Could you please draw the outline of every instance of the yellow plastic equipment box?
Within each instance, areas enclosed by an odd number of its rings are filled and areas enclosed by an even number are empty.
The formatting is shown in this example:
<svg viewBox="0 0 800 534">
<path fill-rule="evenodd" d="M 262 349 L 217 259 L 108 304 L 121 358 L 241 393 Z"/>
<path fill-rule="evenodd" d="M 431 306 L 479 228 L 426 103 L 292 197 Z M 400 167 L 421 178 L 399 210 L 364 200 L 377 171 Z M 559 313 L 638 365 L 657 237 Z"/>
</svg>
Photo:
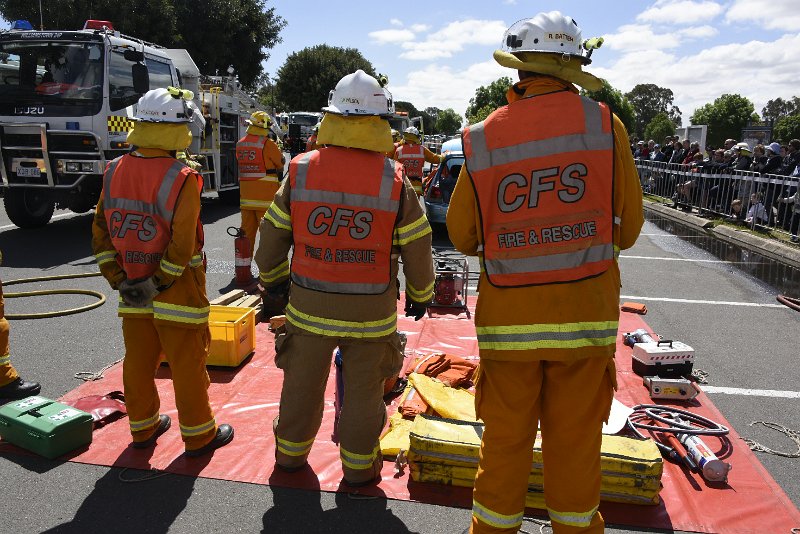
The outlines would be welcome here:
<svg viewBox="0 0 800 534">
<path fill-rule="evenodd" d="M 245 358 L 255 351 L 255 310 L 251 308 L 234 307 L 230 306 L 211 305 L 209 321 L 211 340 L 207 362 L 207 365 L 233 367 L 240 365 Z"/>
</svg>

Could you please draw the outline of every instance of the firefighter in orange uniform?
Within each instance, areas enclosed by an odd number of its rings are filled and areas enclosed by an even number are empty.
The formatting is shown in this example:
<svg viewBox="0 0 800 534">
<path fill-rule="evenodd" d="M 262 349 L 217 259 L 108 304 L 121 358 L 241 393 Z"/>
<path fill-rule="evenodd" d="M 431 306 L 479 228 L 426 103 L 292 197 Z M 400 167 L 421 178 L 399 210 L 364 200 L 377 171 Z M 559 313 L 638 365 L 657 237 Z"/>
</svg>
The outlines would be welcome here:
<svg viewBox="0 0 800 534">
<path fill-rule="evenodd" d="M 385 423 L 384 380 L 397 375 L 403 360 L 397 331 L 397 287 L 398 259 L 402 257 L 406 284 L 406 314 L 421 319 L 433 294 L 434 277 L 431 250 L 431 230 L 410 182 L 403 175 L 402 165 L 384 156 L 392 144 L 387 116 L 393 112 L 391 96 L 375 79 L 360 70 L 341 79 L 332 93 L 320 128 L 318 142 L 325 147 L 295 157 L 290 164 L 289 177 L 282 185 L 262 222 L 260 242 L 255 258 L 265 290 L 265 302 L 275 302 L 286 295 L 291 279 L 291 292 L 285 310 L 287 331 L 276 339 L 276 364 L 285 372 L 279 414 L 274 423 L 277 467 L 289 471 L 304 468 L 322 419 L 324 395 L 334 349 L 338 346 L 342 352 L 345 393 L 338 429 L 344 481 L 352 487 L 376 482 L 382 466 L 378 437 Z M 292 246 L 294 250 L 290 264 L 287 257 Z M 269 310 L 268 315 L 283 311 Z"/>
<path fill-rule="evenodd" d="M 481 258 L 482 269 L 475 321 L 483 371 L 476 388 L 476 412 L 485 424 L 474 494 L 471 531 L 478 533 L 517 532 L 522 522 L 533 447 L 539 422 L 542 434 L 546 505 L 555 533 L 601 533 L 605 525 L 599 512 L 601 427 L 608 416 L 616 385 L 614 356 L 619 314 L 620 273 L 617 263 L 618 251 L 633 246 L 643 225 L 642 196 L 624 125 L 606 106 L 579 95 L 573 83 L 593 91 L 601 88 L 601 80 L 582 70 L 599 40 L 582 41 L 581 32 L 574 20 L 555 11 L 517 22 L 505 33 L 504 48 L 493 55 L 501 65 L 518 70 L 520 79 L 507 93 L 509 103 L 463 133 L 465 161 L 446 216 L 449 235 L 458 251 Z"/>
<path fill-rule="evenodd" d="M 312 128 L 312 132 L 307 140 L 306 144 L 306 148 L 305 152 L 309 152 L 317 148 L 317 139 L 319 128 L 319 122 Z"/>
<path fill-rule="evenodd" d="M 425 162 L 438 164 L 442 162 L 443 157 L 432 152 L 427 148 L 421 144 L 420 132 L 417 128 L 412 126 L 407 128 L 403 133 L 403 142 L 396 145 L 394 159 L 403 164 L 406 174 L 411 181 L 418 196 L 422 196 L 423 192 L 422 184 L 423 174 L 423 170 Z"/>
<path fill-rule="evenodd" d="M 268 137 L 271 120 L 266 112 L 258 111 L 253 113 L 247 123 L 249 124 L 246 135 L 238 141 L 236 148 L 240 185 L 240 206 L 242 222 L 241 227 L 251 246 L 246 257 L 251 258 L 256 242 L 256 236 L 261 219 L 271 203 L 280 184 L 285 159 L 278 145 Z"/>
<path fill-rule="evenodd" d="M 18 374 L 11 362 L 9 346 L 9 324 L 4 313 L 4 304 L 2 288 L 2 283 L 0 280 L 0 401 L 19 399 L 38 394 L 42 388 L 38 382 L 29 382 L 22 379 Z M 2 264 L 2 253 L 0 253 L 0 264 Z"/>
<path fill-rule="evenodd" d="M 208 391 L 209 379 L 205 365 L 210 340 L 203 254 L 203 233 L 200 216 L 201 175 L 175 159 L 176 152 L 187 147 L 192 142 L 188 124 L 197 113 L 188 91 L 169 88 L 149 90 L 138 102 L 134 128 L 127 137 L 133 151 L 110 162 L 105 172 L 102 192 L 93 223 L 93 250 L 102 274 L 120 294 L 119 308 L 125 345 L 123 376 L 126 401 L 134 448 L 150 448 L 171 425 L 170 417 L 160 413 L 160 402 L 154 379 L 162 352 L 170 365 L 181 433 L 188 457 L 200 456 L 226 444 L 233 438 L 233 429 L 227 424 L 217 425 L 209 403 Z"/>
</svg>

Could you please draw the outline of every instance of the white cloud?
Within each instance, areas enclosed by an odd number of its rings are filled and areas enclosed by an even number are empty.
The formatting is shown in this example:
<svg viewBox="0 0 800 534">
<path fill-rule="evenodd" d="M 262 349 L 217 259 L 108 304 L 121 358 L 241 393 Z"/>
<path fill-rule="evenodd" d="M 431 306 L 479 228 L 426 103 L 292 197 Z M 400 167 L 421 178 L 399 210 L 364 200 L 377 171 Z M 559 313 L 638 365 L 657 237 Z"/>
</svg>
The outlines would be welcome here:
<svg viewBox="0 0 800 534">
<path fill-rule="evenodd" d="M 621 26 L 617 33 L 605 35 L 604 47 L 625 52 L 656 50 L 670 50 L 678 48 L 685 42 L 712 37 L 718 34 L 718 29 L 708 25 L 684 28 L 665 33 L 655 33 L 650 25 L 638 25 L 634 24 Z"/>
<path fill-rule="evenodd" d="M 797 31 L 800 26 L 800 11 L 796 0 L 735 0 L 726 13 L 725 20 L 729 22 L 743 22 L 749 24 L 757 24 L 766 29 Z"/>
<path fill-rule="evenodd" d="M 430 26 L 426 24 L 420 24 L 422 23 L 418 24 L 414 24 L 410 26 L 411 30 L 416 33 L 420 33 L 428 31 L 430 28 Z"/>
<path fill-rule="evenodd" d="M 637 15 L 636 20 L 642 22 L 653 22 L 659 25 L 678 24 L 682 24 L 711 21 L 722 13 L 725 8 L 720 3 L 711 1 L 699 1 L 684 0 L 680 1 L 664 0 L 658 0 L 654 5 Z"/>
<path fill-rule="evenodd" d="M 503 21 L 477 20 L 473 19 L 453 22 L 434 32 L 429 34 L 425 40 L 404 42 L 402 46 L 406 51 L 399 56 L 404 59 L 425 60 L 451 57 L 454 53 L 462 51 L 466 45 L 485 45 L 500 44 L 501 39 L 507 27 Z"/>
<path fill-rule="evenodd" d="M 396 18 L 392 18 L 391 20 L 390 18 L 390 24 L 393 26 L 402 27 L 403 25 L 402 21 Z"/>
<path fill-rule="evenodd" d="M 515 5 L 517 4 L 517 0 L 503 0 L 503 4 L 508 5 Z"/>
<path fill-rule="evenodd" d="M 606 79 L 615 87 L 626 92 L 638 83 L 651 83 L 671 89 L 675 96 L 675 104 L 679 106 L 683 113 L 684 124 L 688 124 L 689 118 L 695 109 L 726 93 L 739 94 L 748 98 L 754 103 L 755 111 L 759 113 L 768 100 L 780 97 L 786 98 L 800 94 L 795 75 L 800 71 L 800 54 L 794 52 L 800 48 L 800 34 L 786 35 L 772 42 L 753 41 L 715 46 L 688 56 L 681 56 L 654 48 L 645 52 L 628 53 L 606 67 L 588 67 L 591 72 Z"/>
<path fill-rule="evenodd" d="M 379 44 L 398 43 L 403 43 L 414 39 L 415 35 L 411 30 L 403 29 L 387 29 L 370 32 L 368 35 L 371 39 Z"/>
<path fill-rule="evenodd" d="M 423 69 L 409 72 L 404 85 L 390 85 L 390 89 L 396 101 L 410 101 L 419 109 L 433 106 L 442 109 L 453 108 L 458 114 L 463 116 L 470 100 L 479 86 L 487 85 L 503 76 L 516 77 L 515 72 L 499 65 L 493 59 L 484 62 L 473 64 L 462 70 L 454 69 L 450 67 L 436 64 L 429 64 Z"/>
</svg>

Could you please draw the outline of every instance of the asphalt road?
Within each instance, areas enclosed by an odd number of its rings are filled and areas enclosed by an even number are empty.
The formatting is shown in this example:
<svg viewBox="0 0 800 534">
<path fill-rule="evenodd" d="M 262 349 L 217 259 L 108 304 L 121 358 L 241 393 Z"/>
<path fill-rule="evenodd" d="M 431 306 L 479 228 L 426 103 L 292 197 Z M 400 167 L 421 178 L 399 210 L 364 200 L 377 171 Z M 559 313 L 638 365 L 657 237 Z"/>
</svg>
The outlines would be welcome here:
<svg viewBox="0 0 800 534">
<path fill-rule="evenodd" d="M 173 475 L 135 484 L 120 482 L 118 469 L 5 454 L 0 457 L 0 532 L 163 532 L 186 533 L 210 532 L 331 533 L 447 533 L 460 532 L 469 523 L 470 511 L 401 501 L 353 500 L 342 494 L 322 493 Z M 694 346 L 697 354 L 696 366 L 708 372 L 710 385 L 735 388 L 797 391 L 797 334 L 800 330 L 800 315 L 785 308 L 737 306 L 729 303 L 774 304 L 774 289 L 753 278 L 736 263 L 723 263 L 689 243 L 647 222 L 637 245 L 622 255 L 623 295 L 707 302 L 648 301 L 647 321 L 654 330 Z M 65 283 L 30 284 L 6 289 L 11 291 L 60 286 L 88 288 L 103 292 L 111 302 L 85 314 L 45 320 L 11 322 L 11 352 L 14 364 L 26 377 L 43 383 L 42 394 L 55 399 L 79 385 L 75 372 L 97 370 L 122 356 L 123 344 L 112 292 L 101 277 Z M 76 215 L 61 211 L 44 230 L 18 230 L 0 212 L 0 246 L 4 259 L 0 274 L 3 280 L 96 270 L 90 243 L 91 214 Z M 712 399 L 738 431 L 776 449 L 791 450 L 792 442 L 763 428 L 747 426 L 754 420 L 769 420 L 800 430 L 800 399 L 711 393 Z M 238 210 L 209 197 L 203 204 L 208 259 L 208 295 L 215 296 L 231 289 L 233 277 L 233 244 L 225 229 L 239 222 Z M 795 504 L 800 506 L 798 460 L 761 454 L 757 456 Z M 42 311 L 85 304 L 85 297 L 66 296 L 7 301 L 7 312 Z M 439 232 L 435 243 L 446 246 L 448 238 Z M 607 532 L 640 532 L 636 530 L 609 528 Z M 526 523 L 525 530 L 536 532 L 538 527 Z"/>
</svg>

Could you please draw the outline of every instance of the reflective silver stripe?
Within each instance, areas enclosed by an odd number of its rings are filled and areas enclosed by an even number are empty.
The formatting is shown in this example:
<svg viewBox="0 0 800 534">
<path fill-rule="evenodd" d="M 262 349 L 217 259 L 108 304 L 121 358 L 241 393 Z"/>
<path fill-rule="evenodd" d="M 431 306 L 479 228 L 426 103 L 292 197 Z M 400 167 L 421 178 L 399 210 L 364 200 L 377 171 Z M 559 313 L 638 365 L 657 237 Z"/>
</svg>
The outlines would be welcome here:
<svg viewBox="0 0 800 534">
<path fill-rule="evenodd" d="M 340 457 L 343 464 L 347 467 L 357 470 L 363 470 L 368 469 L 373 466 L 380 450 L 380 445 L 376 444 L 373 450 L 370 454 L 359 454 L 348 451 L 340 445 Z"/>
<path fill-rule="evenodd" d="M 202 265 L 203 265 L 203 255 L 201 254 L 195 254 L 191 259 L 189 265 L 191 267 L 198 267 Z"/>
<path fill-rule="evenodd" d="M 543 341 L 547 341 L 566 342 L 580 340 L 598 339 L 603 340 L 609 337 L 615 337 L 618 331 L 617 327 L 608 329 L 586 330 L 575 331 L 514 333 L 478 333 L 477 337 L 480 343 L 533 343 Z"/>
<path fill-rule="evenodd" d="M 391 199 L 394 184 L 395 172 L 395 162 L 387 157 L 384 161 L 384 166 L 379 193 L 379 197 L 385 199 Z"/>
<path fill-rule="evenodd" d="M 276 203 L 273 202 L 267 210 L 263 218 L 269 221 L 277 228 L 291 231 L 291 221 L 290 216 L 281 210 Z"/>
<path fill-rule="evenodd" d="M 322 335 L 341 337 L 368 338 L 380 337 L 388 335 L 395 331 L 397 319 L 396 312 L 387 318 L 376 321 L 363 322 L 336 320 L 312 316 L 299 311 L 290 304 L 286 308 L 287 321 L 302 329 Z"/>
<path fill-rule="evenodd" d="M 486 271 L 491 275 L 506 274 L 516 274 L 542 272 L 561 270 L 578 267 L 590 263 L 613 259 L 614 251 L 612 243 L 594 246 L 574 252 L 554 254 L 544 256 L 502 259 L 484 259 Z"/>
<path fill-rule="evenodd" d="M 585 528 L 590 525 L 594 516 L 598 509 L 596 505 L 592 510 L 583 513 L 577 512 L 558 512 L 548 507 L 547 510 L 551 521 L 579 528 Z"/>
<path fill-rule="evenodd" d="M 105 183 L 104 187 L 106 191 L 104 201 L 104 209 L 118 209 L 159 216 L 163 219 L 171 221 L 173 212 L 168 206 L 168 201 L 176 180 L 186 166 L 177 160 L 172 164 L 163 177 L 156 199 L 156 204 L 152 204 L 145 201 L 125 198 L 112 198 L 110 192 L 110 187 L 113 174 L 116 169 L 119 159 L 112 161 L 104 178 Z"/>
<path fill-rule="evenodd" d="M 131 431 L 135 432 L 143 430 L 149 427 L 153 426 L 159 422 L 159 415 L 157 412 L 155 415 L 149 418 L 142 420 L 137 421 L 129 420 L 129 424 Z"/>
<path fill-rule="evenodd" d="M 291 276 L 293 281 L 305 288 L 331 293 L 362 294 L 368 294 L 373 295 L 383 293 L 388 287 L 388 283 L 375 284 L 361 283 L 328 282 L 299 275 L 299 274 L 292 272 Z"/>
<path fill-rule="evenodd" d="M 10 356 L 11 355 L 7 354 L 3 356 L 0 356 L 0 366 L 5 365 L 9 365 L 10 363 Z"/>
<path fill-rule="evenodd" d="M 123 156 L 121 156 L 111 161 L 104 175 L 103 179 L 104 201 L 104 205 L 107 205 L 111 200 L 110 190 L 111 188 L 111 179 L 117 167 Z"/>
<path fill-rule="evenodd" d="M 106 263 L 115 261 L 117 254 L 116 249 L 111 251 L 104 251 L 99 253 L 95 255 L 96 261 L 98 265 L 102 265 Z"/>
<path fill-rule="evenodd" d="M 217 426 L 214 418 L 207 422 L 200 425 L 194 426 L 186 426 L 182 424 L 180 426 L 180 431 L 183 436 L 193 436 L 201 434 L 213 429 Z"/>
<path fill-rule="evenodd" d="M 489 150 L 487 146 L 484 121 L 469 127 L 471 153 L 467 157 L 469 171 L 479 172 L 495 166 L 499 166 L 529 159 L 564 153 L 603 150 L 610 150 L 613 145 L 613 136 L 611 132 L 602 132 L 602 116 L 600 106 L 588 99 L 582 99 L 585 117 L 585 134 L 573 134 L 545 139 L 526 142 L 514 145 Z"/>
<path fill-rule="evenodd" d="M 310 202 L 320 202 L 332 204 L 354 206 L 395 213 L 399 210 L 399 200 L 386 199 L 364 195 L 340 192 L 316 190 L 301 190 L 293 189 L 291 193 L 292 200 Z"/>
<path fill-rule="evenodd" d="M 495 512 L 481 504 L 477 500 L 473 500 L 473 506 L 472 511 L 473 515 L 486 524 L 497 529 L 505 529 L 519 527 L 522 523 L 524 511 L 517 514 L 506 515 Z"/>
<path fill-rule="evenodd" d="M 399 210 L 399 200 L 392 200 L 391 195 L 393 187 L 395 173 L 394 166 L 389 160 L 385 160 L 380 190 L 379 197 L 334 191 L 308 190 L 306 186 L 309 161 L 312 153 L 306 153 L 296 162 L 297 168 L 294 186 L 291 191 L 291 200 L 310 202 L 320 202 L 332 204 L 354 206 L 395 213 Z"/>
<path fill-rule="evenodd" d="M 614 216 L 613 221 L 615 225 L 620 225 L 621 223 L 621 217 L 617 216 Z"/>
<path fill-rule="evenodd" d="M 250 141 L 239 142 L 236 147 L 253 148 L 259 148 L 263 149 L 266 143 L 266 137 L 260 137 L 261 140 L 257 142 L 248 142 Z"/>
<path fill-rule="evenodd" d="M 276 443 L 278 451 L 289 456 L 303 456 L 309 452 L 314 442 L 314 437 L 304 442 L 294 442 L 277 437 L 276 438 Z"/>
<path fill-rule="evenodd" d="M 155 301 L 152 304 L 153 308 L 154 318 L 164 320 L 188 323 L 197 324 L 208 321 L 210 311 L 210 307 L 198 308 Z"/>
</svg>

